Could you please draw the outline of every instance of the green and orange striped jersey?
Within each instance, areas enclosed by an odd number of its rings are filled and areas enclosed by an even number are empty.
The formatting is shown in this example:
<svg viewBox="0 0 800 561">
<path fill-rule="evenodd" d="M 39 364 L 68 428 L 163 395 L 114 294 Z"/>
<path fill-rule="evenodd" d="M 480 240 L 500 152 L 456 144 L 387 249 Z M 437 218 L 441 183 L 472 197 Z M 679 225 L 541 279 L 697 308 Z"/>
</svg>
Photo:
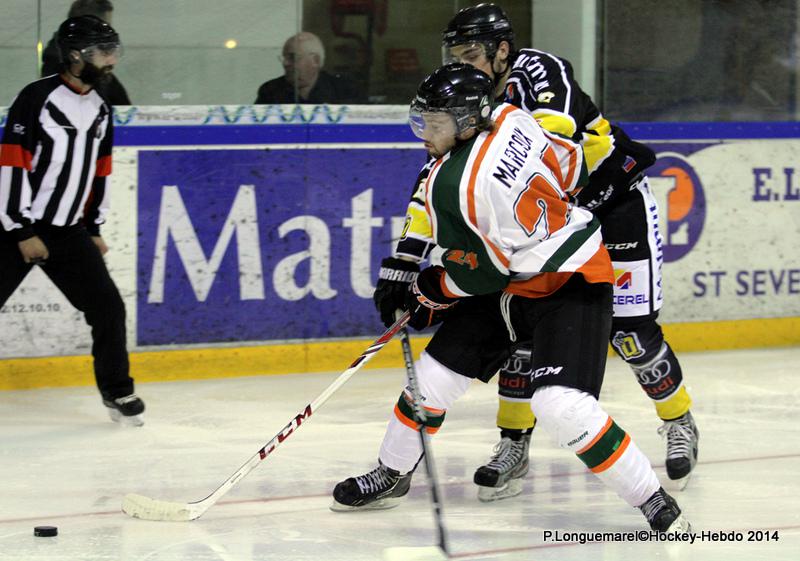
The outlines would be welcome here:
<svg viewBox="0 0 800 561">
<path fill-rule="evenodd" d="M 568 195 L 586 180 L 586 169 L 582 152 L 576 143 L 545 131 L 529 114 L 508 104 L 502 104 L 493 111 L 494 127 L 459 145 L 434 163 L 424 184 L 424 203 L 434 242 L 443 249 L 442 262 L 446 271 L 442 287 L 449 296 L 456 297 L 491 293 L 502 290 L 527 297 L 540 297 L 554 292 L 575 272 L 582 273 L 588 282 L 613 282 L 613 273 L 609 257 L 602 243 L 599 224 L 591 213 L 571 204 Z"/>
</svg>

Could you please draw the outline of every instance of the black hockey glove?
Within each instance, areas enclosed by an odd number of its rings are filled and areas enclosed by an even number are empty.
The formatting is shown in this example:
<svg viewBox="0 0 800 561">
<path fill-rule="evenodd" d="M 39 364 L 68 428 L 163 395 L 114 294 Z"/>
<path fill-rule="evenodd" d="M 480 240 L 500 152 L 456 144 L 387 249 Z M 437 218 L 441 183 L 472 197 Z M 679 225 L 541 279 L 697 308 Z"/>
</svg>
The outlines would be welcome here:
<svg viewBox="0 0 800 561">
<path fill-rule="evenodd" d="M 424 269 L 411 285 L 406 295 L 406 309 L 410 311 L 411 316 L 408 325 L 417 330 L 421 330 L 442 322 L 447 311 L 457 303 L 458 299 L 448 297 L 443 294 L 440 281 L 445 273 L 444 267 L 434 266 Z"/>
<path fill-rule="evenodd" d="M 410 285 L 416 278 L 419 273 L 419 265 L 413 262 L 390 257 L 382 260 L 379 272 L 379 279 L 373 296 L 373 300 L 383 323 L 387 328 L 395 322 L 395 310 L 405 310 L 405 299 Z"/>
</svg>

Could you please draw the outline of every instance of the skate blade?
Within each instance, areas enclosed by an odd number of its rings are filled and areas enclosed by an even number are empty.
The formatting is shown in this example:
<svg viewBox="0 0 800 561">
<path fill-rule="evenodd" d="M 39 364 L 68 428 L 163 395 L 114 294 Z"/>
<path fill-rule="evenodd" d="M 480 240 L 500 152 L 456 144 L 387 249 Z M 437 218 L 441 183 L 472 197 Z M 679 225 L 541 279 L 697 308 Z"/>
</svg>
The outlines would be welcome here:
<svg viewBox="0 0 800 561">
<path fill-rule="evenodd" d="M 429 546 L 427 547 L 392 547 L 384 549 L 382 556 L 383 561 L 445 561 L 449 559 L 446 553 L 438 546 Z"/>
<path fill-rule="evenodd" d="M 133 426 L 138 427 L 143 426 L 144 423 L 142 415 L 126 416 L 122 415 L 117 409 L 108 408 L 109 414 L 111 420 L 125 426 Z"/>
<path fill-rule="evenodd" d="M 505 485 L 498 487 L 490 487 L 478 486 L 478 499 L 482 502 L 490 502 L 513 497 L 519 495 L 522 491 L 522 479 L 513 479 L 508 481 Z"/>
<path fill-rule="evenodd" d="M 687 486 L 692 475 L 693 471 L 681 478 L 675 479 L 668 479 L 669 483 L 669 489 L 676 491 L 683 491 Z"/>
<path fill-rule="evenodd" d="M 681 514 L 674 520 L 665 533 L 691 533 L 692 529 L 691 525 L 685 517 Z"/>
<path fill-rule="evenodd" d="M 351 506 L 342 504 L 334 499 L 329 507 L 331 511 L 338 512 L 349 512 L 375 510 L 385 510 L 397 507 L 402 501 L 404 497 L 399 497 L 397 498 L 387 498 L 372 502 L 365 505 L 357 506 Z"/>
</svg>

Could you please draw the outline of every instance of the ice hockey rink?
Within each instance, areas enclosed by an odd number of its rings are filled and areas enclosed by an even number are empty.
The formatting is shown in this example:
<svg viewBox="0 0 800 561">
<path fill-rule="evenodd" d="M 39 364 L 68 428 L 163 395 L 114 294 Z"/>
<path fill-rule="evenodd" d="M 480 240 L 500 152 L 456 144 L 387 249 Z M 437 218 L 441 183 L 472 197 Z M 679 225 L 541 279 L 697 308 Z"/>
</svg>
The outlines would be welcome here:
<svg viewBox="0 0 800 561">
<path fill-rule="evenodd" d="M 147 401 L 146 425 L 140 429 L 110 423 L 93 387 L 0 392 L 0 481 L 0 559 L 18 561 L 223 561 L 378 560 L 386 547 L 433 545 L 436 539 L 424 473 L 420 468 L 407 500 L 395 510 L 333 514 L 328 507 L 335 482 L 373 468 L 387 418 L 400 391 L 404 370 L 361 370 L 310 419 L 204 516 L 192 522 L 154 522 L 131 519 L 119 510 L 123 494 L 135 492 L 161 499 L 185 502 L 203 499 L 263 445 L 336 377 L 337 373 L 218 379 L 206 381 L 139 384 L 138 393 Z M 786 561 L 800 559 L 800 471 L 800 391 L 797 386 L 800 348 L 680 354 L 700 432 L 700 461 L 686 490 L 674 493 L 698 535 L 695 543 L 545 541 L 544 532 L 627 532 L 647 529 L 643 516 L 605 489 L 572 455 L 555 447 L 541 430 L 534 433 L 531 468 L 520 497 L 489 504 L 478 503 L 471 473 L 488 458 L 498 435 L 494 425 L 496 386 L 477 383 L 449 413 L 444 427 L 434 440 L 434 453 L 444 492 L 445 519 L 454 560 L 565 560 L 674 559 Z M 610 358 L 602 400 L 608 412 L 633 435 L 664 481 L 664 445 L 655 431 L 660 422 L 625 364 Z M 33 537 L 34 525 L 57 525 L 58 537 Z M 722 533 L 743 541 L 701 541 L 702 531 Z"/>
</svg>

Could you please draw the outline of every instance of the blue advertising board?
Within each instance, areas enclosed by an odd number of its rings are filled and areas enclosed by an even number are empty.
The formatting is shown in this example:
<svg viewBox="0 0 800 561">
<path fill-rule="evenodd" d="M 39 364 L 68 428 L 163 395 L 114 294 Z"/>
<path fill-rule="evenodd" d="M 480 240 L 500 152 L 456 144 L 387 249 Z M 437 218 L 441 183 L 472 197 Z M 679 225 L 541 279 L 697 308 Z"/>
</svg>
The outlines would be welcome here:
<svg viewBox="0 0 800 561">
<path fill-rule="evenodd" d="M 391 251 L 392 225 L 404 217 L 406 204 L 425 153 L 419 149 L 233 149 L 139 150 L 138 168 L 137 344 L 150 345 L 277 340 L 356 336 L 375 333 L 380 325 L 371 300 L 377 263 Z"/>
<path fill-rule="evenodd" d="M 137 147 L 138 223 L 136 338 L 139 346 L 371 337 L 381 329 L 371 298 L 380 260 L 389 254 L 401 228 L 408 197 L 426 154 L 405 125 L 360 123 L 247 124 L 225 123 L 188 126 L 119 126 L 118 145 Z M 660 160 L 647 172 L 661 195 L 663 258 L 679 279 L 668 287 L 675 294 L 687 282 L 683 277 L 695 270 L 703 237 L 709 236 L 708 182 L 716 172 L 695 155 L 724 145 L 724 137 L 778 139 L 797 137 L 797 124 L 769 125 L 750 123 L 629 123 L 632 135 L 651 144 Z M 719 315 L 711 308 L 700 320 Z M 683 262 L 688 274 L 674 265 Z"/>
</svg>

